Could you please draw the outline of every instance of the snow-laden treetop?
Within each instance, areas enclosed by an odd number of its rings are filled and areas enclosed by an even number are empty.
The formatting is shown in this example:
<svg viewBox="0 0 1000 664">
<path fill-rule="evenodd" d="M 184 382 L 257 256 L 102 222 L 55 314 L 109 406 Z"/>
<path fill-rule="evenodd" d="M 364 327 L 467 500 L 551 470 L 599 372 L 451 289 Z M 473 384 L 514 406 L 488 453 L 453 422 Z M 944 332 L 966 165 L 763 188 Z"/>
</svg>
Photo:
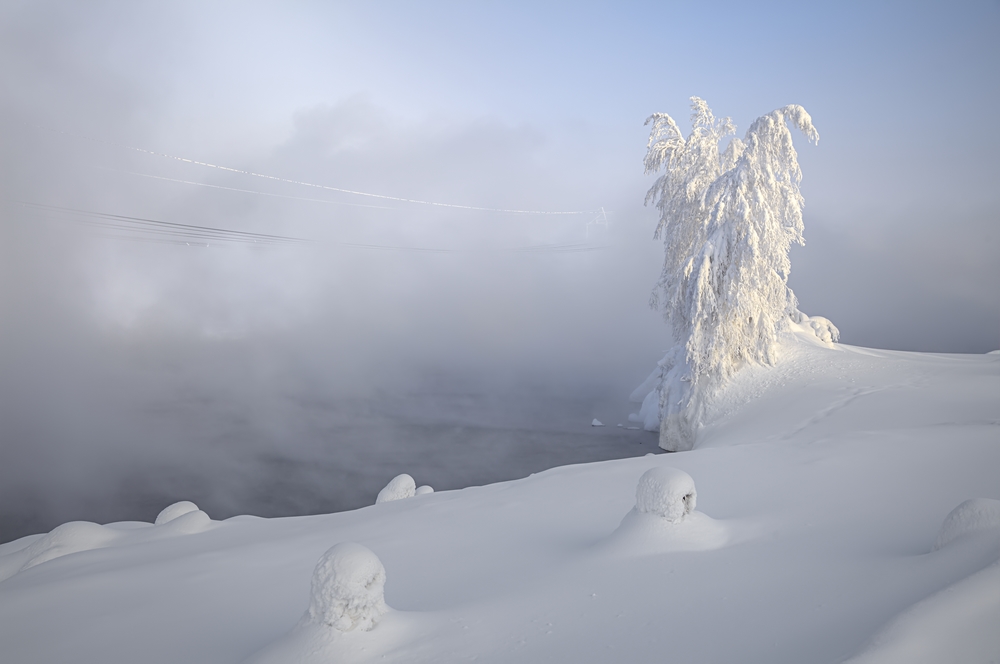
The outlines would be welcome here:
<svg viewBox="0 0 1000 664">
<path fill-rule="evenodd" d="M 792 243 L 803 244 L 802 196 L 799 190 L 801 175 L 789 125 L 797 127 L 811 142 L 818 142 L 818 133 L 805 109 L 797 105 L 784 106 L 753 121 L 743 140 L 733 137 L 723 152 L 719 144 L 736 131 L 730 118 L 716 118 L 704 100 L 692 97 L 692 130 L 686 140 L 672 117 L 658 112 L 646 120 L 652 125 L 644 163 L 646 173 L 663 172 L 647 193 L 646 204 L 653 202 L 661 215 L 654 236 L 664 241 L 664 265 L 651 299 L 651 306 L 661 307 L 673 330 L 676 346 L 660 364 L 663 370 L 660 386 L 661 445 L 669 449 L 688 449 L 692 445 L 702 397 L 747 362 L 773 364 L 779 335 L 789 318 L 797 313 L 796 298 L 786 284 L 790 270 L 789 253 Z"/>
</svg>

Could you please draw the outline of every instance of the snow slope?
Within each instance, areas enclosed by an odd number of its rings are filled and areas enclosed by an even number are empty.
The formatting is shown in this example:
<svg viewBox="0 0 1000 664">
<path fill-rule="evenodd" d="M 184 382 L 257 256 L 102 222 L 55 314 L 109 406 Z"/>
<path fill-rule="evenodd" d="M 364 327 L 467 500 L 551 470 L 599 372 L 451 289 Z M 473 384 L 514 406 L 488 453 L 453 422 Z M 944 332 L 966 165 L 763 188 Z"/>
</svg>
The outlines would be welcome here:
<svg viewBox="0 0 1000 664">
<path fill-rule="evenodd" d="M 800 337 L 786 343 L 778 367 L 744 370 L 711 408 L 711 418 L 694 451 L 557 468 L 521 480 L 421 495 L 330 515 L 277 519 L 242 516 L 215 523 L 194 510 L 159 524 L 71 524 L 0 546 L 0 662 L 194 663 L 305 661 L 670 662 L 996 662 L 1000 658 L 1000 523 L 992 522 L 992 500 L 977 501 L 976 519 L 954 518 L 937 540 L 948 513 L 969 498 L 1000 499 L 1000 357 L 918 354 L 826 345 Z M 377 555 L 385 569 L 385 612 L 372 630 L 345 632 L 299 623 L 309 606 L 313 567 L 328 549 L 341 542 L 359 542 Z M 634 510 L 638 478 L 653 467 L 675 467 L 690 475 L 697 487 L 697 510 L 677 524 L 650 521 Z"/>
</svg>

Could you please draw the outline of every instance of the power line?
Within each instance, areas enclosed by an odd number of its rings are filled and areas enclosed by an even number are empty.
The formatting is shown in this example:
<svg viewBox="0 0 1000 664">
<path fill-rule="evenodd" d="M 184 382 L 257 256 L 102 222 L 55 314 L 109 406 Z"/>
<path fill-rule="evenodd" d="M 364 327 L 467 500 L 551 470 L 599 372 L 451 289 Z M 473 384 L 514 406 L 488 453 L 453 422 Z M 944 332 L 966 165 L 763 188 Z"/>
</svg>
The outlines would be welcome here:
<svg viewBox="0 0 1000 664">
<path fill-rule="evenodd" d="M 310 242 L 304 238 L 240 231 L 215 227 L 179 223 L 132 216 L 115 214 L 22 201 L 11 201 L 25 207 L 37 210 L 91 217 L 101 221 L 85 221 L 84 223 L 98 227 L 172 237 L 185 237 L 193 239 L 213 239 L 220 241 L 272 244 L 297 244 Z"/>
<path fill-rule="evenodd" d="M 106 167 L 91 165 L 91 168 L 141 177 L 190 185 L 251 194 L 311 202 L 316 202 L 344 206 L 386 210 L 398 210 L 394 207 L 373 205 L 304 197 L 245 189 L 179 179 Z"/>
<path fill-rule="evenodd" d="M 484 253 L 506 253 L 532 255 L 539 254 L 566 254 L 599 251 L 607 247 L 582 244 L 542 244 L 519 247 L 460 249 L 390 245 L 336 241 L 315 242 L 304 238 L 240 231 L 215 227 L 164 221 L 147 218 L 101 212 L 69 207 L 49 205 L 25 201 L 9 200 L 9 202 L 37 211 L 91 217 L 79 222 L 104 231 L 99 237 L 111 239 L 189 246 L 210 246 L 211 242 L 252 244 L 261 245 L 331 245 L 344 248 L 383 251 L 400 251 L 418 253 L 453 254 Z M 128 233 L 123 235 L 114 232 Z"/>
<path fill-rule="evenodd" d="M 407 203 L 466 210 L 531 215 L 572 215 L 595 214 L 598 210 L 552 211 L 528 210 L 483 207 L 428 201 L 373 193 L 306 182 L 196 160 L 111 141 L 104 140 L 38 125 L 32 124 L 36 128 L 97 143 L 119 147 L 137 152 L 210 168 L 275 181 L 359 196 Z"/>
</svg>

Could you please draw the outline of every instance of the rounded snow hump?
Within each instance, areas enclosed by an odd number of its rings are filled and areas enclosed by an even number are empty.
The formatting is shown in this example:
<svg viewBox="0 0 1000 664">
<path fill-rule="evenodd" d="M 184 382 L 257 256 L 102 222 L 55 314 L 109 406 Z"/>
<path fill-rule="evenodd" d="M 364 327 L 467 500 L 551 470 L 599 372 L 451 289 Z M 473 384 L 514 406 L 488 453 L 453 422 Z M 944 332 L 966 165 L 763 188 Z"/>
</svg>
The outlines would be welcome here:
<svg viewBox="0 0 1000 664">
<path fill-rule="evenodd" d="M 636 489 L 636 509 L 640 512 L 659 516 L 672 523 L 679 523 L 694 511 L 697 496 L 694 481 L 686 472 L 670 467 L 655 467 L 648 470 L 641 476 Z"/>
<path fill-rule="evenodd" d="M 960 537 L 973 533 L 988 531 L 1000 532 L 1000 500 L 985 498 L 974 498 L 965 501 L 959 505 L 948 514 L 943 523 L 932 549 L 934 551 L 941 549 Z"/>
<path fill-rule="evenodd" d="M 425 485 L 417 487 L 413 478 L 409 475 L 404 473 L 393 478 L 379 493 L 376 499 L 376 504 L 411 498 L 415 496 L 425 495 L 434 492 L 432 487 Z"/>
<path fill-rule="evenodd" d="M 379 493 L 376 499 L 376 504 L 409 498 L 414 496 L 416 492 L 416 485 L 414 479 L 409 475 L 404 473 L 393 478 Z"/>
<path fill-rule="evenodd" d="M 385 569 L 377 555 L 364 545 L 354 542 L 342 542 L 328 549 L 319 559 L 312 574 L 310 598 L 308 608 L 299 622 L 291 631 L 245 660 L 243 664 L 324 664 L 335 662 L 376 661 L 379 656 L 396 648 L 402 634 L 411 633 L 413 617 L 393 610 L 384 602 Z"/>
<path fill-rule="evenodd" d="M 746 538 L 745 527 L 737 528 L 734 524 L 716 520 L 696 510 L 697 493 L 693 477 L 680 469 L 664 466 L 656 466 L 645 471 L 638 481 L 635 492 L 636 502 L 632 510 L 625 515 L 619 526 L 600 546 L 619 555 L 648 555 L 684 551 L 699 551 L 716 549 Z"/>
<path fill-rule="evenodd" d="M 373 628 L 377 620 L 388 610 L 384 601 L 385 569 L 376 554 L 363 545 L 352 542 L 343 542 L 329 549 L 318 561 L 312 576 L 311 595 L 307 616 L 309 622 L 326 625 L 343 632 L 354 630 L 368 631 Z"/>
</svg>

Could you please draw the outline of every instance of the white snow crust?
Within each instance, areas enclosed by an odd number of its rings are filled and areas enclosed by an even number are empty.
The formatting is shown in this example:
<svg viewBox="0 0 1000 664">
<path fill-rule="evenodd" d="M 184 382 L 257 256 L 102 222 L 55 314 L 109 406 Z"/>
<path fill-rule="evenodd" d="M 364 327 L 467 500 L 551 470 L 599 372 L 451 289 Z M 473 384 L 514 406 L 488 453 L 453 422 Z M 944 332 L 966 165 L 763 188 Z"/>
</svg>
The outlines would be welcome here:
<svg viewBox="0 0 1000 664">
<path fill-rule="evenodd" d="M 196 509 L 165 523 L 65 524 L 49 533 L 0 544 L 0 661 L 24 664 L 70 662 L 169 664 L 368 662 L 765 662 L 772 664 L 849 661 L 868 664 L 1000 661 L 1000 532 L 991 524 L 1000 492 L 1000 356 L 903 353 L 829 344 L 802 329 L 785 341 L 775 367 L 745 367 L 706 407 L 697 447 L 690 451 L 557 468 L 515 481 L 423 495 L 420 499 L 326 515 L 278 519 L 242 516 L 215 522 Z M 375 552 L 389 580 L 384 586 L 385 614 L 346 632 L 331 627 L 333 611 L 332 590 L 313 608 L 312 580 L 319 558 L 342 542 L 356 542 Z M 639 508 L 638 478 L 670 467 L 697 479 L 697 506 L 678 523 Z M 319 587 L 337 577 L 328 558 Z"/>
<path fill-rule="evenodd" d="M 838 328 L 827 318 L 820 316 L 808 316 L 796 310 L 793 320 L 800 325 L 805 326 L 821 341 L 828 344 L 836 343 L 839 339 L 840 333 Z"/>
<path fill-rule="evenodd" d="M 667 467 L 650 468 L 641 477 L 636 488 L 636 511 L 657 516 L 671 523 L 679 523 L 694 511 L 697 496 L 694 482 L 690 475 L 678 469 Z"/>
<path fill-rule="evenodd" d="M 412 497 L 416 494 L 416 485 L 414 479 L 409 475 L 404 473 L 393 478 L 378 494 L 376 500 L 376 504 L 394 501 Z"/>
<path fill-rule="evenodd" d="M 354 630 L 369 631 L 387 610 L 384 599 L 385 569 L 376 555 L 368 548 L 352 541 L 335 545 L 320 558 L 313 573 L 310 603 L 306 616 L 307 622 L 329 626 L 343 632 Z"/>
</svg>

